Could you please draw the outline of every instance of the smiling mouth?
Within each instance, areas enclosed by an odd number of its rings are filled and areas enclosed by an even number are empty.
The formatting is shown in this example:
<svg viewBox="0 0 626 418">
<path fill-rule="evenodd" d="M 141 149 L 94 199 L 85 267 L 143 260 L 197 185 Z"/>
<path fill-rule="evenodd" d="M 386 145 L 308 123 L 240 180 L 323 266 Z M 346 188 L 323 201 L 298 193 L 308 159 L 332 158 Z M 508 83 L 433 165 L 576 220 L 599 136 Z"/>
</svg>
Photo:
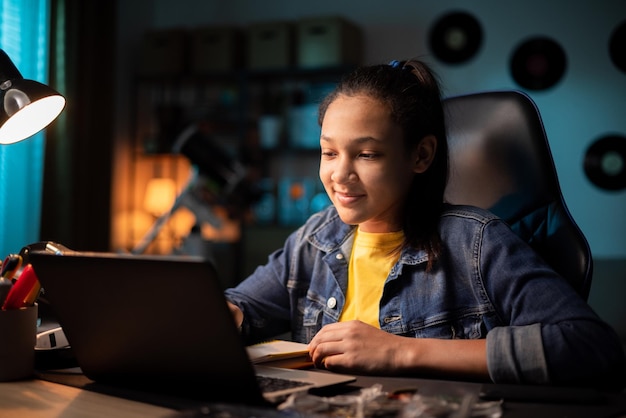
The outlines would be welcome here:
<svg viewBox="0 0 626 418">
<path fill-rule="evenodd" d="M 351 204 L 363 198 L 366 195 L 360 194 L 345 193 L 341 192 L 335 191 L 335 195 L 338 201 L 344 205 Z"/>
</svg>

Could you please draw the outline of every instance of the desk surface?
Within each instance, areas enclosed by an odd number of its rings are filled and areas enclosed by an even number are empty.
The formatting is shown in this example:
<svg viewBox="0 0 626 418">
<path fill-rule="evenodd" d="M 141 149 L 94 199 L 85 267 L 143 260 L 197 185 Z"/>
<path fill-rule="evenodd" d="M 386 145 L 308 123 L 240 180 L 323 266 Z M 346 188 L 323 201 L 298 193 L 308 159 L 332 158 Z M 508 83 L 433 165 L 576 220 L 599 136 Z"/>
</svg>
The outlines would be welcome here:
<svg viewBox="0 0 626 418">
<path fill-rule="evenodd" d="M 5 417 L 35 418 L 40 417 L 61 417 L 66 418 L 81 417 L 109 417 L 113 416 L 126 417 L 166 417 L 173 418 L 178 415 L 178 410 L 155 405 L 149 401 L 143 402 L 51 382 L 37 379 L 0 383 L 0 416 Z M 553 417 L 562 416 L 587 418 L 616 417 L 626 417 L 626 393 L 606 394 L 606 399 L 600 403 L 528 402 L 503 402 L 503 417 Z M 382 384 L 384 390 L 388 392 L 399 389 L 416 389 L 424 395 L 457 395 L 461 393 L 471 393 L 477 395 L 483 386 L 477 383 L 422 379 L 375 377 L 359 377 L 353 388 L 368 387 L 377 383 Z M 551 388 L 536 388 L 541 392 L 550 394 Z M 183 401 L 180 409 L 188 409 L 188 405 Z"/>
<path fill-rule="evenodd" d="M 42 380 L 34 379 L 14 382 L 0 382 L 0 416 L 9 418 L 10 417 L 31 418 L 44 417 L 48 418 L 57 417 L 69 418 L 76 417 L 130 417 L 170 417 L 176 412 L 170 409 L 102 394 Z"/>
</svg>

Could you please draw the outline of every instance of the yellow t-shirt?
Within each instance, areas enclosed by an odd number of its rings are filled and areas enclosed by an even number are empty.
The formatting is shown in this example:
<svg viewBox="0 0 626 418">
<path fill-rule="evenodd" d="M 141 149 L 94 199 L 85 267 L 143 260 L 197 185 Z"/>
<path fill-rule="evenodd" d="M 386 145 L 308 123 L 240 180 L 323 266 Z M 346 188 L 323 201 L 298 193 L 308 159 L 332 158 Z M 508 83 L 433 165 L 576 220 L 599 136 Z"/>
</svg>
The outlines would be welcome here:
<svg viewBox="0 0 626 418">
<path fill-rule="evenodd" d="M 400 246 L 404 238 L 403 232 L 377 233 L 369 233 L 361 231 L 357 228 L 349 264 L 348 286 L 345 305 L 339 320 L 344 321 L 357 319 L 379 328 L 379 306 L 385 282 L 393 265 L 399 260 L 400 252 L 395 250 Z"/>
</svg>

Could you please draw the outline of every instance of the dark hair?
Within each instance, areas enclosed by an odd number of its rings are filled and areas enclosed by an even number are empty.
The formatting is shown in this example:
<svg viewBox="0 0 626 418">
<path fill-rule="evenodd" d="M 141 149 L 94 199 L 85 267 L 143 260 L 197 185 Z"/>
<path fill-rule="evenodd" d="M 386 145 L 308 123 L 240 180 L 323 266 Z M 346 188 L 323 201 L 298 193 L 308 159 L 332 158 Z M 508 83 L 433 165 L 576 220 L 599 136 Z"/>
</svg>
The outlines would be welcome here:
<svg viewBox="0 0 626 418">
<path fill-rule="evenodd" d="M 444 115 L 439 84 L 436 74 L 424 63 L 416 59 L 403 62 L 394 61 L 389 65 L 378 65 L 359 68 L 344 76 L 333 91 L 324 99 L 319 108 L 319 121 L 321 125 L 328 106 L 340 95 L 351 96 L 364 94 L 380 101 L 389 107 L 393 119 L 401 128 L 404 134 L 405 145 L 408 151 L 417 145 L 421 139 L 428 135 L 434 135 L 437 140 L 436 153 L 430 167 L 423 173 L 415 175 L 405 206 L 403 226 L 405 237 L 405 244 L 429 252 L 429 268 L 441 253 L 441 244 L 438 232 L 439 217 L 443 209 L 444 193 L 448 177 L 448 151 Z"/>
</svg>

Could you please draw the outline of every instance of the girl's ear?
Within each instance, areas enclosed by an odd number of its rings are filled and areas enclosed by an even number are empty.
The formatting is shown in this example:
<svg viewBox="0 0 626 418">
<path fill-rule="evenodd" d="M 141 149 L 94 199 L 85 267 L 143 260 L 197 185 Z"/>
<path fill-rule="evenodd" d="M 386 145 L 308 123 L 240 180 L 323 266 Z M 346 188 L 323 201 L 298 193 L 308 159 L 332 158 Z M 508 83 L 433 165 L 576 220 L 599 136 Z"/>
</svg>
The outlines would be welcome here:
<svg viewBox="0 0 626 418">
<path fill-rule="evenodd" d="M 423 138 L 419 142 L 416 147 L 413 154 L 413 158 L 415 162 L 413 171 L 416 173 L 422 173 L 426 171 L 430 166 L 434 158 L 436 152 L 437 144 L 437 138 L 433 135 L 428 135 Z"/>
</svg>

